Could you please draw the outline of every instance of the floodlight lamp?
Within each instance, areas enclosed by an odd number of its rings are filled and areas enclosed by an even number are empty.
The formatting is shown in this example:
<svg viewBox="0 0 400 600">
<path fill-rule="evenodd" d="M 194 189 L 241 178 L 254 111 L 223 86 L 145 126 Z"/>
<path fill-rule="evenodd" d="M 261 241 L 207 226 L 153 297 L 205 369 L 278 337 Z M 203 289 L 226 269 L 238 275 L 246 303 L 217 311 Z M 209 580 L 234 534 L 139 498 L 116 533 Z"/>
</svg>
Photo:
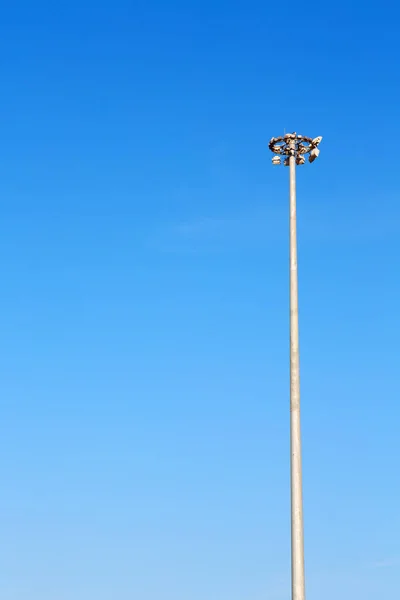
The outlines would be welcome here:
<svg viewBox="0 0 400 600">
<path fill-rule="evenodd" d="M 315 160 L 319 155 L 320 154 L 320 150 L 317 148 L 313 148 L 313 149 L 310 153 L 309 158 L 309 162 L 311 163 L 315 161 Z"/>
</svg>

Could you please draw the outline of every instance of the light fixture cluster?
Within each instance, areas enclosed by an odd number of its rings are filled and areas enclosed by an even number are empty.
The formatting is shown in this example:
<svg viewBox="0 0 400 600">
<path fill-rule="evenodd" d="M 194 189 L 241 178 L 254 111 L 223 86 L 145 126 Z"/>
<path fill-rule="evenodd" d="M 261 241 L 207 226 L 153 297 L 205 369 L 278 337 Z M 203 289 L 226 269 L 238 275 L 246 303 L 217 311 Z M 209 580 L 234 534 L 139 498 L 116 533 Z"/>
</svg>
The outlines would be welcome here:
<svg viewBox="0 0 400 600">
<path fill-rule="evenodd" d="M 290 162 L 290 156 L 294 156 L 297 165 L 301 165 L 305 164 L 305 155 L 309 154 L 309 162 L 312 163 L 319 156 L 320 152 L 318 146 L 322 140 L 321 136 L 314 138 L 309 138 L 295 133 L 291 133 L 283 136 L 271 139 L 269 143 L 269 148 L 274 154 L 272 161 L 273 165 L 280 165 L 282 162 L 281 156 L 285 157 L 283 161 L 284 166 L 289 166 Z"/>
</svg>

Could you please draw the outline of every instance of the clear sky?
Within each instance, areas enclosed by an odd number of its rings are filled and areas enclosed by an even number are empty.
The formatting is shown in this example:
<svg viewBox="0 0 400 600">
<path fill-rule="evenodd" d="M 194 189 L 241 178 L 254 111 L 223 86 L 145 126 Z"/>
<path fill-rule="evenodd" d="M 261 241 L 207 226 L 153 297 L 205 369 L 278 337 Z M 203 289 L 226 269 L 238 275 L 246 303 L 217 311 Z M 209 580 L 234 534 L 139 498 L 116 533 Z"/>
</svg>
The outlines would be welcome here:
<svg viewBox="0 0 400 600">
<path fill-rule="evenodd" d="M 400 586 L 399 368 L 400 222 L 398 159 L 400 89 L 398 27 L 400 11 L 395 2 L 242 2 L 210 1 L 25 2 L 3 3 L 0 27 L 1 73 L 0 117 L 1 271 L 0 318 L 1 399 L 0 432 L 0 598 L 11 600 L 286 600 L 290 594 L 288 351 L 288 171 L 272 167 L 267 140 L 288 130 L 324 138 L 319 161 L 298 170 L 303 427 L 308 600 L 393 600 Z"/>
</svg>

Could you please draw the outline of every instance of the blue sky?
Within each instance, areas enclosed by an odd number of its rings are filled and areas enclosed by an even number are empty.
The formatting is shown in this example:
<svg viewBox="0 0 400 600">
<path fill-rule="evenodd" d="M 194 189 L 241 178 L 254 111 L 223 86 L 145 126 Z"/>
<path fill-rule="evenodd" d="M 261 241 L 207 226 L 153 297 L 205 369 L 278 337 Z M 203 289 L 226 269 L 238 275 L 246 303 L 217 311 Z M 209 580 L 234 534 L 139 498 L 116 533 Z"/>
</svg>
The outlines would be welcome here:
<svg viewBox="0 0 400 600">
<path fill-rule="evenodd" d="M 197 600 L 288 599 L 290 594 L 288 407 L 288 281 L 287 170 L 272 168 L 267 144 L 270 137 L 294 130 L 310 136 L 324 135 L 319 161 L 298 171 L 298 185 L 304 471 L 308 600 L 394 599 L 400 584 L 398 440 L 399 419 L 398 332 L 400 214 L 395 142 L 399 138 L 398 9 L 394 3 L 280 3 L 176 2 L 52 2 L 11 2 L 2 11 L 0 43 L 2 59 L 0 190 L 1 311 L 0 528 L 0 596 L 9 600 Z"/>
</svg>

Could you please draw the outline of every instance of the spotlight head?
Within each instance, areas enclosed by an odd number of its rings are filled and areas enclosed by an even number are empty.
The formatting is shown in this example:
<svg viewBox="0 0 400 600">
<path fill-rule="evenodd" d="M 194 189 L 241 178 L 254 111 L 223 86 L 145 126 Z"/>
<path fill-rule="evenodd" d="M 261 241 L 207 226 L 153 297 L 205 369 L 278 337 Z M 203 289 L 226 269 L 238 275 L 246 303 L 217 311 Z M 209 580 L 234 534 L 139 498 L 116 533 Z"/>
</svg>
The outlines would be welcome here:
<svg viewBox="0 0 400 600">
<path fill-rule="evenodd" d="M 296 159 L 296 164 L 299 165 L 303 165 L 305 164 L 305 160 L 304 156 L 298 156 Z"/>
<path fill-rule="evenodd" d="M 285 167 L 289 166 L 290 163 L 289 158 L 290 157 L 288 157 L 284 159 L 284 163 L 283 163 Z"/>
<path fill-rule="evenodd" d="M 281 158 L 278 156 L 273 156 L 272 160 L 272 164 L 275 165 L 280 165 L 281 163 Z"/>
<path fill-rule="evenodd" d="M 312 144 L 314 147 L 318 146 L 321 142 L 323 138 L 321 137 L 323 136 L 318 136 L 320 137 L 317 137 L 312 140 Z"/>
<path fill-rule="evenodd" d="M 309 161 L 310 163 L 314 162 L 317 157 L 319 156 L 320 152 L 321 151 L 317 148 L 313 148 L 310 153 L 309 156 Z"/>
</svg>

